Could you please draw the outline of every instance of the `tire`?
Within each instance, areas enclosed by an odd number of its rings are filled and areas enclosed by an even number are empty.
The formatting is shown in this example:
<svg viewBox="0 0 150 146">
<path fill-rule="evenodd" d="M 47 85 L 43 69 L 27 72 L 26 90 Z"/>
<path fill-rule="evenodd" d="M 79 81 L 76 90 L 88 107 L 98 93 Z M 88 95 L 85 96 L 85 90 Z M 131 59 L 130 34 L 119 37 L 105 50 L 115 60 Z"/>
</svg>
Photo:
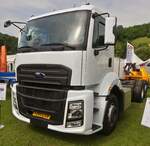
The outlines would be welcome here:
<svg viewBox="0 0 150 146">
<path fill-rule="evenodd" d="M 102 132 L 104 135 L 108 135 L 112 133 L 112 132 L 115 128 L 119 117 L 119 107 L 118 100 L 116 96 L 117 95 L 111 94 L 108 99 L 108 101 L 106 107 L 104 118 L 103 124 L 103 128 Z"/>
<path fill-rule="evenodd" d="M 132 96 L 132 101 L 140 103 L 141 101 L 142 103 L 146 95 L 147 90 L 147 86 L 146 82 L 141 80 L 137 80 L 136 82 L 135 80 L 135 84 L 133 88 L 133 89 L 132 93 L 133 91 Z"/>
</svg>

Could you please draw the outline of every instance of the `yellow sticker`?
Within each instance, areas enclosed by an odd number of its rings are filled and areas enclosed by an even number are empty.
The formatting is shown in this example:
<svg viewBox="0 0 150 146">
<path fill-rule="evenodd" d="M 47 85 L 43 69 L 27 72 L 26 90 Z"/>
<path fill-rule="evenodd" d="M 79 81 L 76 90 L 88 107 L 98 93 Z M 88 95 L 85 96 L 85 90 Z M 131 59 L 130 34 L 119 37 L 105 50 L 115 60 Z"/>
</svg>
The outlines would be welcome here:
<svg viewBox="0 0 150 146">
<path fill-rule="evenodd" d="M 33 112 L 32 115 L 32 116 L 41 118 L 45 119 L 50 120 L 51 116 L 51 115 L 41 113 L 37 112 Z"/>
</svg>

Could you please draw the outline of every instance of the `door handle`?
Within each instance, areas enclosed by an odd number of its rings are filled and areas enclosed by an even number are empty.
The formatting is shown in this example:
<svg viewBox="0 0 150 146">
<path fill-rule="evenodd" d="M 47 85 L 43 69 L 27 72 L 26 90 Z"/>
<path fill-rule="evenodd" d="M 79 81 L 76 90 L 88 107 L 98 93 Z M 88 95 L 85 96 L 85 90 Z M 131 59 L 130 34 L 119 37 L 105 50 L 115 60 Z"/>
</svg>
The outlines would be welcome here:
<svg viewBox="0 0 150 146">
<path fill-rule="evenodd" d="M 112 66 L 112 58 L 109 58 L 108 63 L 108 67 L 111 68 Z"/>
</svg>

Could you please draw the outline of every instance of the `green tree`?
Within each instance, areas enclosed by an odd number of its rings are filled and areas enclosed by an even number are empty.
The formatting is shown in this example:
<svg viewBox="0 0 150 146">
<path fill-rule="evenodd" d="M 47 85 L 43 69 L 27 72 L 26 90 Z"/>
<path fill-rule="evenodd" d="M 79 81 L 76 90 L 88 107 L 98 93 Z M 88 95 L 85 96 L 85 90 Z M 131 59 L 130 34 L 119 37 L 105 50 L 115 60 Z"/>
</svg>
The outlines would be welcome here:
<svg viewBox="0 0 150 146">
<path fill-rule="evenodd" d="M 17 43 L 18 39 L 16 37 L 7 35 L 5 34 L 0 33 L 0 46 L 5 45 L 6 45 L 7 49 L 7 53 L 10 54 L 15 54 L 17 49 Z"/>
</svg>

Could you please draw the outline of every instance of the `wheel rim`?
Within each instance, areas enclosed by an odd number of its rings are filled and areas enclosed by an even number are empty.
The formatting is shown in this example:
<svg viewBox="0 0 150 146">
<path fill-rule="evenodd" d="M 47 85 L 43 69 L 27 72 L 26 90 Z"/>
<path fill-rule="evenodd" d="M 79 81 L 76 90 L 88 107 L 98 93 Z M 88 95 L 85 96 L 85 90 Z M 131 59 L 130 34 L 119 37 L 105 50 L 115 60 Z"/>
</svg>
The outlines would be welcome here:
<svg viewBox="0 0 150 146">
<path fill-rule="evenodd" d="M 147 89 L 147 85 L 144 86 L 145 92 Z"/>
<path fill-rule="evenodd" d="M 112 126 L 116 123 L 117 119 L 117 115 L 118 115 L 116 106 L 112 104 L 109 109 L 108 115 L 108 119 L 110 123 L 111 127 Z"/>
<path fill-rule="evenodd" d="M 141 95 L 142 100 L 144 97 L 144 90 L 142 88 Z"/>
</svg>

